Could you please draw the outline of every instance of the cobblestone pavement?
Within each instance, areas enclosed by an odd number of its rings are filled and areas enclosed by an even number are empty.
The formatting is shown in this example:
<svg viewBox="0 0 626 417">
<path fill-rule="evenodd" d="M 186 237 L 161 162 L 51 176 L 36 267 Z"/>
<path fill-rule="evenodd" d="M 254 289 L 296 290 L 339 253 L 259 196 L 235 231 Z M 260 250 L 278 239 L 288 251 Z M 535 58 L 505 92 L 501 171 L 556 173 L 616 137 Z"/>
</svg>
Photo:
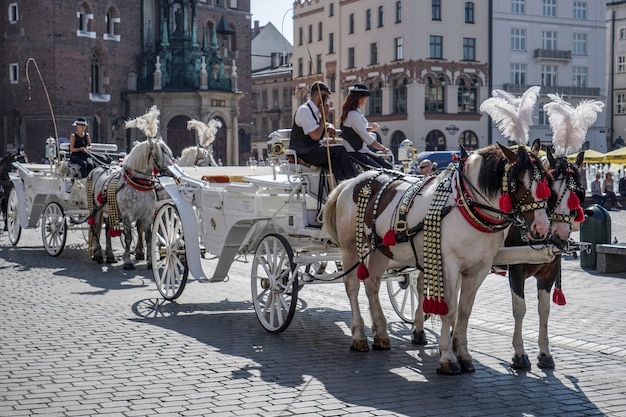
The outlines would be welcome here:
<svg viewBox="0 0 626 417">
<path fill-rule="evenodd" d="M 391 352 L 350 353 L 350 309 L 342 284 L 306 285 L 300 293 L 298 310 L 290 327 L 278 335 L 266 332 L 258 323 L 250 299 L 249 265 L 243 258 L 233 265 L 228 283 L 190 283 L 176 303 L 162 302 L 144 262 L 134 271 L 123 271 L 120 262 L 111 266 L 95 264 L 88 260 L 81 231 L 70 232 L 64 253 L 54 258 L 44 253 L 38 229 L 24 230 L 17 248 L 10 245 L 6 233 L 0 235 L 0 291 L 4 299 L 0 306 L 0 416 L 199 416 L 213 414 L 223 416 L 545 416 L 626 415 L 626 274 L 601 275 L 581 270 L 579 260 L 569 257 L 563 261 L 563 288 L 568 305 L 551 307 L 550 336 L 557 369 L 516 372 L 509 368 L 513 323 L 507 278 L 490 274 L 479 292 L 470 323 L 469 347 L 475 359 L 476 373 L 447 378 L 436 374 L 438 320 L 428 321 L 429 346 L 419 348 L 410 343 L 410 327 L 399 319 L 388 302 L 384 302 L 392 341 Z M 523 332 L 529 357 L 536 357 L 538 324 L 534 283 L 529 281 L 526 289 L 528 310 Z M 611 212 L 613 236 L 626 243 L 626 212 Z M 214 266 L 215 260 L 202 261 L 207 272 Z"/>
</svg>

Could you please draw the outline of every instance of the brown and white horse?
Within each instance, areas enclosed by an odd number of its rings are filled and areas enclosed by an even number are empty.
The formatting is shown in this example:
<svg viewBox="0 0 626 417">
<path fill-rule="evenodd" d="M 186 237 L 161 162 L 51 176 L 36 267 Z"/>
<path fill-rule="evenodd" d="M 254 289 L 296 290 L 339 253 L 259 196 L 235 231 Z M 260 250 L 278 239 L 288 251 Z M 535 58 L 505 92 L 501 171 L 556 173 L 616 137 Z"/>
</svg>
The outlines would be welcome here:
<svg viewBox="0 0 626 417">
<path fill-rule="evenodd" d="M 531 370 L 531 364 L 524 348 L 522 326 L 526 310 L 524 287 L 526 279 L 534 276 L 537 280 L 537 288 L 539 323 L 539 334 L 538 338 L 539 350 L 537 365 L 541 368 L 553 369 L 555 365 L 549 348 L 548 323 L 550 308 L 550 296 L 553 286 L 555 287 L 552 299 L 555 304 L 564 305 L 566 300 L 560 288 L 561 274 L 561 255 L 557 255 L 551 262 L 542 264 L 521 264 L 509 265 L 508 270 L 509 281 L 512 298 L 513 314 L 515 323 L 513 339 L 514 355 L 512 359 L 511 368 L 519 370 Z M 573 223 L 584 221 L 584 214 L 580 204 L 585 199 L 585 192 L 578 167 L 583 164 L 584 152 L 580 152 L 574 164 L 570 163 L 566 157 L 554 157 L 549 148 L 546 161 L 551 183 L 551 195 L 548 202 L 548 211 L 551 222 L 551 231 L 552 241 L 567 247 Z M 505 246 L 514 246 L 527 245 L 528 241 L 521 238 L 518 228 L 514 225 L 510 229 L 505 242 Z M 531 242 L 535 247 L 543 242 Z"/>
<path fill-rule="evenodd" d="M 390 348 L 387 324 L 379 300 L 380 279 L 391 261 L 397 264 L 416 266 L 424 270 L 427 296 L 424 301 L 424 311 L 441 315 L 442 327 L 439 346 L 441 355 L 439 373 L 448 375 L 474 371 L 472 357 L 467 349 L 467 326 L 477 290 L 491 269 L 493 259 L 504 241 L 506 231 L 512 222 L 519 222 L 532 240 L 546 237 L 550 224 L 544 205 L 550 193 L 543 170 L 538 160 L 521 146 L 516 152 L 499 145 L 481 149 L 470 155 L 463 152 L 458 168 L 449 167 L 438 174 L 421 179 L 388 171 L 368 171 L 341 183 L 330 194 L 323 213 L 325 230 L 341 249 L 344 268 L 349 271 L 344 280 L 352 311 L 352 351 L 368 351 L 363 321 L 358 304 L 359 281 L 363 279 L 372 317 L 373 349 L 385 350 Z"/>
</svg>

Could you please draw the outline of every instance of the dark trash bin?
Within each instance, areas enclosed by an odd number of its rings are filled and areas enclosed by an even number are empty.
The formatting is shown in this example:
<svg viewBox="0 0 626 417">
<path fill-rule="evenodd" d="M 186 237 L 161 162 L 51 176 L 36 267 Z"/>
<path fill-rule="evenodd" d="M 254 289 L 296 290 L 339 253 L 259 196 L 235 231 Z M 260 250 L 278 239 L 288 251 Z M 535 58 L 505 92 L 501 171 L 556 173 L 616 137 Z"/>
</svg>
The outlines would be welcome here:
<svg viewBox="0 0 626 417">
<path fill-rule="evenodd" d="M 581 250 L 580 258 L 581 264 L 581 268 L 586 269 L 597 269 L 597 259 L 596 244 L 606 244 L 611 243 L 611 220 L 609 212 L 603 207 L 597 204 L 593 204 L 584 210 L 585 214 L 585 219 L 580 225 L 580 242 L 591 242 L 591 250 L 588 254 L 586 250 Z"/>
</svg>

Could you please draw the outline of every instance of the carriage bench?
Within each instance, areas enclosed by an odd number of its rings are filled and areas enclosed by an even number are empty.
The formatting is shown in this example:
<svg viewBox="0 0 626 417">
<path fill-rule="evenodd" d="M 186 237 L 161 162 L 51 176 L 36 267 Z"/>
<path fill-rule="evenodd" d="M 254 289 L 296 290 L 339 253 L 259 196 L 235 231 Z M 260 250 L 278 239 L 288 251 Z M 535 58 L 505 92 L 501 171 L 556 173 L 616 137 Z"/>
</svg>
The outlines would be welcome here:
<svg viewBox="0 0 626 417">
<path fill-rule="evenodd" d="M 626 244 L 596 244 L 597 262 L 597 273 L 626 272 Z"/>
</svg>

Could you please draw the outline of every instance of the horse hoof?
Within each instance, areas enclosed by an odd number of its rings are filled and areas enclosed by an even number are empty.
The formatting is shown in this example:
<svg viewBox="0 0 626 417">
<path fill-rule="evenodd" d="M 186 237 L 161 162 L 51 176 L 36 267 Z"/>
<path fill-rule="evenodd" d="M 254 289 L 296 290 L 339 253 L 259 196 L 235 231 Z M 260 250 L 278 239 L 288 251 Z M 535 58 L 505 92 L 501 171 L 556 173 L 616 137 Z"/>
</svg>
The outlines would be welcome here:
<svg viewBox="0 0 626 417">
<path fill-rule="evenodd" d="M 374 337 L 374 342 L 372 346 L 372 349 L 376 351 L 387 351 L 391 349 L 390 341 L 389 338 L 384 338 Z"/>
<path fill-rule="evenodd" d="M 124 270 L 135 270 L 135 268 L 134 264 L 124 264 L 123 267 Z"/>
<path fill-rule="evenodd" d="M 530 371 L 531 369 L 531 364 L 527 355 L 523 354 L 524 355 L 516 355 L 512 358 L 511 367 L 512 369 L 526 371 Z"/>
<path fill-rule="evenodd" d="M 110 264 L 115 263 L 117 262 L 116 258 L 113 256 L 111 256 L 106 258 L 106 263 Z"/>
<path fill-rule="evenodd" d="M 555 364 L 553 359 L 552 356 L 547 356 L 546 354 L 542 353 L 536 358 L 538 358 L 538 362 L 537 364 L 539 368 L 546 369 L 553 369 L 555 368 Z"/>
<path fill-rule="evenodd" d="M 473 373 L 475 372 L 475 368 L 471 359 L 464 359 L 460 361 L 461 372 L 466 373 Z"/>
<path fill-rule="evenodd" d="M 102 264 L 104 262 L 104 258 L 101 256 L 95 256 L 94 255 L 93 260 L 99 264 Z"/>
<path fill-rule="evenodd" d="M 412 343 L 416 345 L 426 346 L 427 344 L 427 338 L 424 330 L 420 330 L 422 331 L 413 331 L 412 334 Z"/>
<path fill-rule="evenodd" d="M 358 341 L 353 341 L 352 346 L 351 344 L 350 350 L 354 352 L 368 352 L 369 348 L 366 340 L 360 340 Z"/>
<path fill-rule="evenodd" d="M 443 363 L 439 365 L 441 366 L 437 369 L 437 374 L 450 376 L 453 375 L 457 375 L 461 374 L 461 368 L 460 368 L 458 363 Z"/>
<path fill-rule="evenodd" d="M 135 254 L 135 260 L 137 261 L 141 261 L 145 260 L 145 255 L 143 254 Z"/>
</svg>

